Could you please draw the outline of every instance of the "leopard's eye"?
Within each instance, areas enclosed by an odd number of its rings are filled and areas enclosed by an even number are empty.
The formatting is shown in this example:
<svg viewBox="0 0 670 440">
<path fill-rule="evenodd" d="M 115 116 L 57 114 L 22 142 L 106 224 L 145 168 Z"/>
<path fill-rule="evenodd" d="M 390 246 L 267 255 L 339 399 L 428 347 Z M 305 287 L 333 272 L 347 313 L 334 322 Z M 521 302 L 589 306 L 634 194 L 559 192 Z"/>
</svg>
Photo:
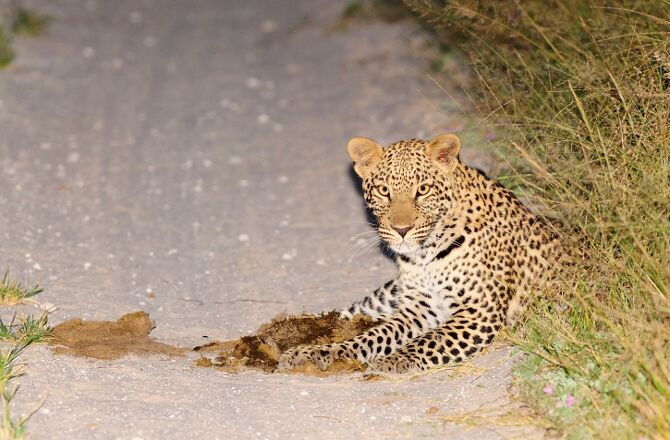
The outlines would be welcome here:
<svg viewBox="0 0 670 440">
<path fill-rule="evenodd" d="M 420 185 L 419 186 L 417 189 L 417 195 L 419 196 L 426 195 L 430 190 L 432 185 L 426 184 L 425 183 Z"/>
<path fill-rule="evenodd" d="M 388 187 L 384 185 L 379 185 L 378 187 L 377 185 L 377 190 L 381 196 L 386 197 L 388 197 L 390 193 L 390 191 Z"/>
</svg>

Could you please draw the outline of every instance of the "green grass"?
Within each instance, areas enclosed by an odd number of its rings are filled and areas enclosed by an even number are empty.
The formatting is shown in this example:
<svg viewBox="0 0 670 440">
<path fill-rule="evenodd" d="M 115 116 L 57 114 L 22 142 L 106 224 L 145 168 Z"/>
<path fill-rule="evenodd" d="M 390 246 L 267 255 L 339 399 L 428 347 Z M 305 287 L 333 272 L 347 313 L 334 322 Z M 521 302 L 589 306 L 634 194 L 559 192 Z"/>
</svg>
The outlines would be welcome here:
<svg viewBox="0 0 670 440">
<path fill-rule="evenodd" d="M 25 342 L 29 343 L 42 341 L 49 337 L 51 333 L 51 329 L 48 325 L 48 313 L 44 312 L 42 315 L 36 318 L 31 315 L 24 316 L 17 319 L 17 315 L 13 316 L 11 321 L 7 324 L 0 317 L 0 341 Z"/>
<path fill-rule="evenodd" d="M 43 33 L 50 20 L 48 16 L 40 14 L 32 10 L 24 8 L 18 8 L 13 21 L 12 28 L 13 33 L 17 35 L 23 35 L 33 37 L 37 37 Z"/>
<path fill-rule="evenodd" d="M 42 34 L 50 21 L 50 17 L 38 13 L 30 9 L 19 7 L 10 9 L 11 14 L 10 17 L 11 24 L 10 29 L 5 29 L 0 23 L 0 69 L 9 66 L 14 59 L 16 55 L 11 45 L 11 40 L 15 35 L 31 37 L 36 37 Z"/>
<path fill-rule="evenodd" d="M 51 329 L 48 325 L 48 312 L 44 312 L 40 317 L 36 317 L 29 315 L 19 316 L 15 313 L 9 323 L 0 318 L 0 341 L 5 348 L 0 349 L 0 401 L 2 405 L 2 414 L 0 420 L 0 439 L 23 439 L 26 434 L 26 424 L 32 415 L 16 418 L 12 416 L 12 402 L 19 388 L 14 380 L 22 375 L 20 366 L 17 367 L 16 360 L 26 347 L 33 343 L 43 341 L 51 335 Z M 16 279 L 10 279 L 8 269 L 0 280 L 0 305 L 12 305 L 28 300 L 43 291 L 36 283 L 33 287 L 28 287 L 26 282 L 22 282 Z"/>
<path fill-rule="evenodd" d="M 7 305 L 16 304 L 25 301 L 42 292 L 43 290 L 37 283 L 31 287 L 27 287 L 27 282 L 22 282 L 17 279 L 10 279 L 9 274 L 9 270 L 6 270 L 2 278 L 0 278 L 0 305 Z"/>
<path fill-rule="evenodd" d="M 577 263 L 561 276 L 561 283 L 533 299 L 526 314 L 508 337 L 529 355 L 516 372 L 521 393 L 554 428 L 569 438 L 670 438 L 670 3 L 666 0 L 599 2 L 583 0 L 539 0 L 494 2 L 407 0 L 407 4 L 434 26 L 442 44 L 459 45 L 469 52 L 479 81 L 472 104 L 499 133 L 496 146 L 515 172 L 505 180 L 541 211 L 560 218 Z"/>
<path fill-rule="evenodd" d="M 11 63 L 15 56 L 10 44 L 10 39 L 7 33 L 4 29 L 2 25 L 0 25 L 0 69 L 5 67 Z"/>
<path fill-rule="evenodd" d="M 21 439 L 25 438 L 26 432 L 26 425 L 34 412 L 22 417 L 18 418 L 13 417 L 11 404 L 18 391 L 19 386 L 13 382 L 17 378 L 23 375 L 20 366 L 17 367 L 16 360 L 22 352 L 31 342 L 28 341 L 19 343 L 6 350 L 0 350 L 0 400 L 2 403 L 2 419 L 0 419 L 0 439 Z"/>
</svg>

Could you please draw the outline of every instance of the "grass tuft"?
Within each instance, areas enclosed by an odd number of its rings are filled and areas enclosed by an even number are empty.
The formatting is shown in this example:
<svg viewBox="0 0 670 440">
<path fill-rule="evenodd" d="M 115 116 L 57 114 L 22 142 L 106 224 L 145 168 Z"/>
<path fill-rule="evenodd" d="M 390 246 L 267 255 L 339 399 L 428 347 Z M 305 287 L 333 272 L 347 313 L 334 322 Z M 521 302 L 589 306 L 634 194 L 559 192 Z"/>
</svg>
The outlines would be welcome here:
<svg viewBox="0 0 670 440">
<path fill-rule="evenodd" d="M 0 280 L 0 304 L 5 305 L 10 305 L 20 303 L 25 301 L 42 292 L 43 290 L 37 283 L 32 287 L 28 287 L 26 282 L 22 282 L 17 279 L 9 279 L 9 270 L 6 270 L 3 276 Z"/>
<path fill-rule="evenodd" d="M 8 325 L 0 317 L 0 341 L 29 342 L 27 343 L 37 342 L 41 342 L 50 336 L 52 329 L 48 325 L 48 313 L 44 312 L 40 317 L 36 318 L 31 315 L 24 316 L 17 319 L 16 313 Z"/>
<path fill-rule="evenodd" d="M 11 63 L 15 56 L 15 54 L 11 48 L 10 39 L 8 35 L 4 29 L 2 25 L 0 25 L 0 69 L 5 67 Z"/>
<path fill-rule="evenodd" d="M 52 330 L 48 325 L 48 311 L 45 311 L 42 315 L 36 318 L 31 315 L 20 316 L 14 315 L 8 324 L 0 317 L 0 342 L 10 342 L 10 347 L 6 349 L 0 349 L 0 401 L 2 405 L 2 413 L 0 417 L 0 439 L 24 439 L 26 434 L 26 424 L 34 412 L 22 417 L 13 418 L 11 404 L 20 386 L 12 382 L 22 375 L 21 368 L 16 366 L 16 360 L 26 347 L 33 343 L 42 341 L 50 336 Z M 27 282 L 23 282 L 9 278 L 9 269 L 0 280 L 0 304 L 7 305 L 16 304 L 28 300 L 43 291 L 36 283 L 33 287 L 28 287 Z"/>
<path fill-rule="evenodd" d="M 0 421 L 0 439 L 21 439 L 25 438 L 26 432 L 26 424 L 32 416 L 34 412 L 28 414 L 17 419 L 12 417 L 11 404 L 18 391 L 19 385 L 13 383 L 13 380 L 23 375 L 22 369 L 15 364 L 18 357 L 31 341 L 19 342 L 7 350 L 0 350 L 0 400 L 2 404 L 2 418 Z"/>
<path fill-rule="evenodd" d="M 11 64 L 15 57 L 15 53 L 11 45 L 12 38 L 16 35 L 32 37 L 40 36 L 43 33 L 50 21 L 50 17 L 36 12 L 30 9 L 9 5 L 7 16 L 8 25 L 6 29 L 0 22 L 0 69 L 4 68 Z"/>
<path fill-rule="evenodd" d="M 12 26 L 13 34 L 34 37 L 41 35 L 44 31 L 50 20 L 48 16 L 41 14 L 29 9 L 23 8 L 18 8 Z"/>
<path fill-rule="evenodd" d="M 561 218 L 566 240 L 572 240 L 577 262 L 562 278 L 560 285 L 535 297 L 524 318 L 508 337 L 530 355 L 516 372 L 523 395 L 554 428 L 564 432 L 570 438 L 670 438 L 670 201 L 670 2 L 623 0 L 612 6 L 599 6 L 586 0 L 470 1 L 405 0 L 407 4 L 434 26 L 445 41 L 461 43 L 470 53 L 480 85 L 474 105 L 500 133 L 495 145 L 516 172 L 506 178 L 537 210 Z"/>
</svg>

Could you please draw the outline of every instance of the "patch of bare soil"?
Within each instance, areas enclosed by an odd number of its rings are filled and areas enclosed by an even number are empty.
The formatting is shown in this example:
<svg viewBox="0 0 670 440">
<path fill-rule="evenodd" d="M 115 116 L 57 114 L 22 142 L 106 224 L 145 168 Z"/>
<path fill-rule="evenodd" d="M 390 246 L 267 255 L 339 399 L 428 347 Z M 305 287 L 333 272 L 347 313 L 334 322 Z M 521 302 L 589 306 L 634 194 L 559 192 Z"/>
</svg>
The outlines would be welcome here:
<svg viewBox="0 0 670 440">
<path fill-rule="evenodd" d="M 216 367 L 227 372 L 235 373 L 250 369 L 271 372 L 275 370 L 281 353 L 290 348 L 306 344 L 325 344 L 347 340 L 377 324 L 373 319 L 357 315 L 351 320 L 341 319 L 336 311 L 318 315 L 307 314 L 290 316 L 281 315 L 272 319 L 270 323 L 264 324 L 252 335 L 231 341 L 215 342 L 193 348 L 204 356 L 195 361 L 196 366 L 207 367 Z M 366 366 L 354 361 L 337 361 L 325 372 L 310 364 L 292 370 L 297 373 L 316 375 L 325 375 L 364 370 Z M 216 353 L 214 358 L 206 357 L 207 353 Z"/>
<path fill-rule="evenodd" d="M 74 319 L 66 321 L 54 327 L 50 344 L 54 346 L 53 351 L 58 354 L 66 354 L 108 360 L 117 359 L 131 353 L 144 356 L 149 355 L 161 354 L 173 356 L 183 356 L 187 350 L 158 342 L 149 337 L 150 332 L 155 328 L 155 323 L 146 312 L 138 311 L 123 316 L 116 321 L 85 321 L 81 319 Z"/>
</svg>

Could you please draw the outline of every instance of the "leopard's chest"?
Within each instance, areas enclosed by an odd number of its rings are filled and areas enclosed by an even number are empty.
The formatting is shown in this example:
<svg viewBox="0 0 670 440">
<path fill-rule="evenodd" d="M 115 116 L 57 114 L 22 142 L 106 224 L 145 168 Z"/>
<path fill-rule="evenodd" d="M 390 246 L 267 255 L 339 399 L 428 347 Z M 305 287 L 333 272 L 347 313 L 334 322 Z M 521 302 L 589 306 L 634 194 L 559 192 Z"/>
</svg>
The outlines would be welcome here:
<svg viewBox="0 0 670 440">
<path fill-rule="evenodd" d="M 406 287 L 417 299 L 425 304 L 429 305 L 436 315 L 434 324 L 438 324 L 445 321 L 452 313 L 453 301 L 450 300 L 448 293 L 445 287 L 448 282 L 449 276 L 442 265 L 429 265 L 414 267 L 411 270 L 404 273 L 404 283 Z"/>
</svg>

